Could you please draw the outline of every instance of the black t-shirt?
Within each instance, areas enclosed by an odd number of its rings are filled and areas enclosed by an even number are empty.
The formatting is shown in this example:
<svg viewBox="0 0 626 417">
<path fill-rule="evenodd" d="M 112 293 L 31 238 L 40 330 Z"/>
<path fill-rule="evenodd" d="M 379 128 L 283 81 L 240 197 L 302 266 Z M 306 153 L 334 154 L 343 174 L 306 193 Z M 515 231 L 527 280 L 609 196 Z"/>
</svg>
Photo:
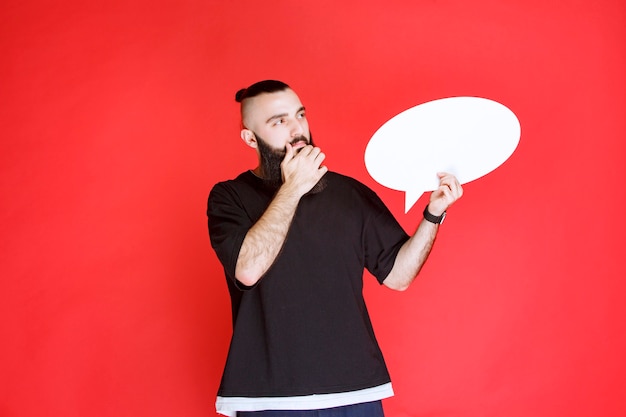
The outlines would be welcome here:
<svg viewBox="0 0 626 417">
<path fill-rule="evenodd" d="M 234 274 L 237 257 L 246 233 L 261 216 L 271 201 L 276 190 L 264 186 L 264 182 L 249 171 L 232 180 L 219 183 L 210 192 L 208 203 L 209 231 L 212 245 L 224 267 L 231 297 L 234 329 L 226 365 L 218 395 L 241 397 L 280 397 L 347 392 L 381 385 L 390 381 L 382 355 L 375 337 L 362 294 L 364 268 L 371 272 L 381 284 L 391 270 L 398 251 L 408 237 L 393 216 L 373 191 L 354 179 L 332 172 L 325 174 L 326 187 L 320 192 L 306 195 L 301 199 L 282 249 L 274 264 L 254 287 L 246 288 L 236 281 Z"/>
</svg>

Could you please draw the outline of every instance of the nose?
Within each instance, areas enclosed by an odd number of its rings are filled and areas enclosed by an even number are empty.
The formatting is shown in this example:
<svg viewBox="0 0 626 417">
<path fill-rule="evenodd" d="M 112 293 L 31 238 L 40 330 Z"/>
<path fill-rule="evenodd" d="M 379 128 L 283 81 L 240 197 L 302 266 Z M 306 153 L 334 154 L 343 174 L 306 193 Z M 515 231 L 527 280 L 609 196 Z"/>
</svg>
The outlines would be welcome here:
<svg viewBox="0 0 626 417">
<path fill-rule="evenodd" d="M 305 129 L 303 125 L 304 121 L 297 119 L 295 119 L 291 125 L 291 133 L 290 131 L 291 137 L 303 136 Z"/>
</svg>

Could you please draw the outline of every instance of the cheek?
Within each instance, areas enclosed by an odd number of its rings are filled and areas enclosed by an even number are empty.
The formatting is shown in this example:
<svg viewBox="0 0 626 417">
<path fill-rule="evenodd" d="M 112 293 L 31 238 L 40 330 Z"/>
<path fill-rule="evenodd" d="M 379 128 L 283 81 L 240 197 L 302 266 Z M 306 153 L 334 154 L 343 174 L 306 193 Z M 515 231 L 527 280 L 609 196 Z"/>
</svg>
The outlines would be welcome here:
<svg viewBox="0 0 626 417">
<path fill-rule="evenodd" d="M 274 149 L 279 149 L 283 150 L 285 148 L 285 144 L 290 141 L 290 135 L 288 131 L 284 129 L 273 129 L 272 131 L 268 131 L 266 135 L 263 139 Z"/>
<path fill-rule="evenodd" d="M 301 125 L 307 136 L 310 136 L 309 125 L 307 120 L 303 120 L 303 123 L 302 121 Z"/>
</svg>

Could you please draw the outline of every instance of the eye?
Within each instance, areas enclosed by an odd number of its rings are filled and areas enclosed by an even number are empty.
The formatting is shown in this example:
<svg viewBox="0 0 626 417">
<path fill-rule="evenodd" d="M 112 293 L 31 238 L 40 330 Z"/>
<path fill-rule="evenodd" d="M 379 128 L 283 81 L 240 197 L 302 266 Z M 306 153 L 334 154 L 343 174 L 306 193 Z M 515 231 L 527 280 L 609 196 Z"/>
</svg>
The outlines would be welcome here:
<svg viewBox="0 0 626 417">
<path fill-rule="evenodd" d="M 285 123 L 285 119 L 283 118 L 278 118 L 276 119 L 275 119 L 273 124 L 274 126 L 279 125 L 281 125 Z"/>
<path fill-rule="evenodd" d="M 302 119 L 306 118 L 306 116 L 305 112 L 302 112 L 298 114 L 297 117 L 298 119 Z"/>
</svg>

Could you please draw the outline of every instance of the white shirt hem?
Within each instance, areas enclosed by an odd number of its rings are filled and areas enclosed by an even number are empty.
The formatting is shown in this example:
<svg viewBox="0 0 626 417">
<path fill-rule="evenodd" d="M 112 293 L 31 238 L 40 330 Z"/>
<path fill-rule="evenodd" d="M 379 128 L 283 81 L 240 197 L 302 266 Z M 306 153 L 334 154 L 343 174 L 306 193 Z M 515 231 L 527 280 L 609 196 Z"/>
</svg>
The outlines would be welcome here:
<svg viewBox="0 0 626 417">
<path fill-rule="evenodd" d="M 394 395 L 393 389 L 390 382 L 379 386 L 351 392 L 327 394 L 317 394 L 304 396 L 286 397 L 261 397 L 257 398 L 243 397 L 224 397 L 218 396 L 216 402 L 216 409 L 218 413 L 230 417 L 235 417 L 238 411 L 284 410 L 303 410 L 322 409 L 375 401 L 391 397 Z"/>
</svg>

